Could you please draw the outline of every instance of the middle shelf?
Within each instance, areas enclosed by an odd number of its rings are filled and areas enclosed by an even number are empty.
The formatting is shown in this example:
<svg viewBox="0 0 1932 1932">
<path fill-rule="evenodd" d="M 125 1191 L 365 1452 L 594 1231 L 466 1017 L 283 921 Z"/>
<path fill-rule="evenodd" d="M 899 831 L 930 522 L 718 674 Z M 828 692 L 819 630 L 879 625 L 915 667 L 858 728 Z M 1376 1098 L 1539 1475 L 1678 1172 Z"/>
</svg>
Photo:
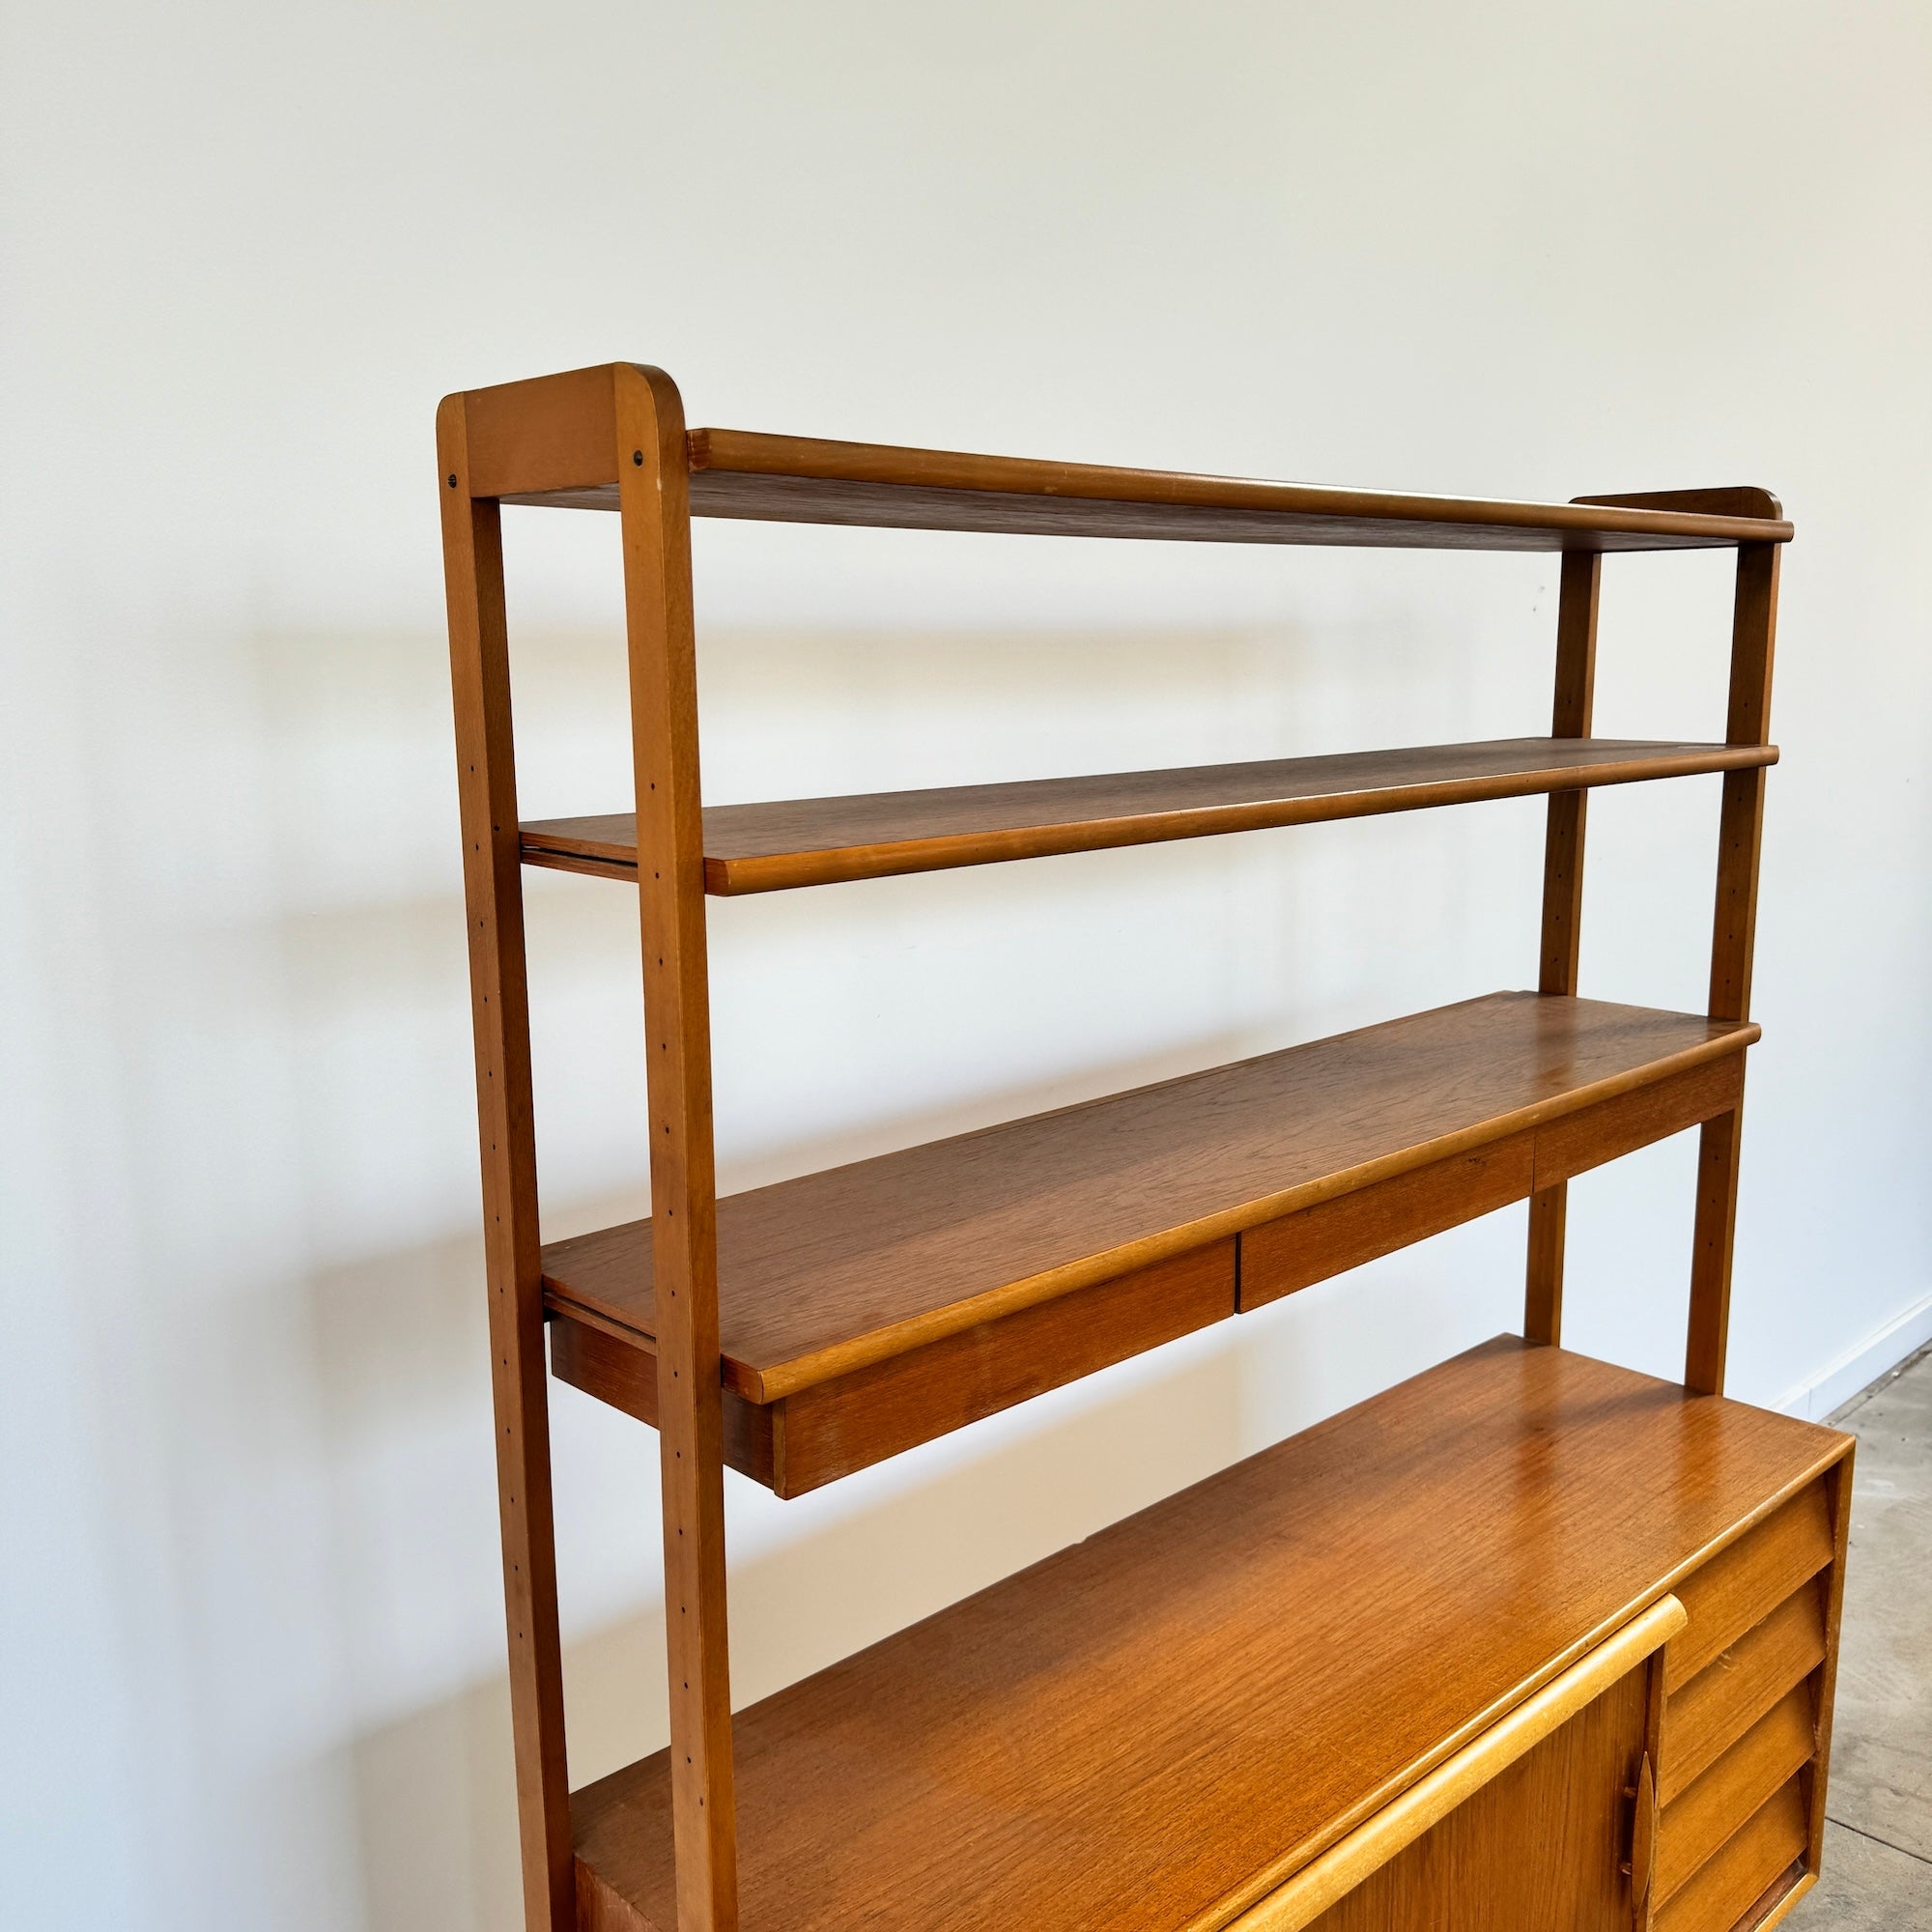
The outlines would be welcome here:
<svg viewBox="0 0 1932 1932">
<path fill-rule="evenodd" d="M 705 891 L 730 895 L 1561 791 L 1771 765 L 1778 755 L 1774 746 L 1614 739 L 1524 738 L 1169 769 L 705 808 Z M 521 827 L 523 860 L 528 865 L 636 881 L 636 816 L 621 813 L 530 822 Z"/>
<path fill-rule="evenodd" d="M 1052 1388 L 1513 1202 L 1736 1106 L 1754 1025 L 1535 993 L 1500 993 L 719 1200 L 719 1297 L 726 1461 L 782 1495 L 795 1495 Z M 649 1423 L 657 1416 L 650 1223 L 643 1219 L 545 1246 L 542 1264 L 555 1374 Z"/>
</svg>

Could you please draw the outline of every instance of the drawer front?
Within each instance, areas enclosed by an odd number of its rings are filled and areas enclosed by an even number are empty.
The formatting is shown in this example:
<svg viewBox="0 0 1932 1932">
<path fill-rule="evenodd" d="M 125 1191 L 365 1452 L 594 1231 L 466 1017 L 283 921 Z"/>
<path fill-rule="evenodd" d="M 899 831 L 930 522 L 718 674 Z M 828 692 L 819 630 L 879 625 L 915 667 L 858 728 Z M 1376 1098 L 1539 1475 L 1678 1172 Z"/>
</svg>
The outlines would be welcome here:
<svg viewBox="0 0 1932 1932">
<path fill-rule="evenodd" d="M 1831 1503 L 1823 1481 L 1808 1486 L 1766 1521 L 1692 1574 L 1677 1590 L 1690 1620 L 1687 1632 L 1670 1645 L 1666 1658 L 1666 1690 L 1674 1691 L 1690 1681 L 1806 1581 L 1830 1566 L 1834 1552 Z"/>
<path fill-rule="evenodd" d="M 640 1338 L 624 1340 L 559 1313 L 549 1323 L 552 1372 L 556 1378 L 655 1428 L 658 1420 L 655 1352 Z M 774 1432 L 772 1411 L 726 1389 L 722 1393 L 724 1457 L 728 1465 L 768 1488 L 773 1482 Z"/>
<path fill-rule="evenodd" d="M 1232 1316 L 1236 1311 L 1236 1243 L 1232 1237 L 1160 1264 L 1054 1298 L 766 1405 L 753 1404 L 726 1388 L 723 1398 L 724 1461 L 783 1497 L 795 1496 L 1051 1389 Z M 642 1338 L 622 1339 L 560 1313 L 550 1323 L 552 1371 L 556 1377 L 654 1427 L 657 1422 L 656 1357 Z"/>
<path fill-rule="evenodd" d="M 774 1487 L 781 1496 L 791 1497 L 1235 1314 L 1236 1310 L 1236 1242 L 1229 1238 L 1155 1265 L 1065 1294 L 788 1396 L 777 1405 Z"/>
<path fill-rule="evenodd" d="M 1797 1882 L 1807 1846 L 1807 1803 L 1802 1775 L 1784 1784 L 1653 1918 L 1654 1932 L 1741 1932 L 1755 1921 L 1780 1890 Z"/>
<path fill-rule="evenodd" d="M 1742 1097 L 1743 1054 L 1728 1055 L 1501 1140 L 1327 1200 L 1249 1231 L 1240 1236 L 1240 1307 L 1252 1309 L 1531 1195 L 1568 1178 L 1730 1110 Z"/>
<path fill-rule="evenodd" d="M 1240 1308 L 1250 1310 L 1529 1196 L 1534 1184 L 1534 1135 L 1528 1130 L 1478 1151 L 1445 1159 L 1316 1205 L 1252 1230 L 1240 1236 Z"/>
<path fill-rule="evenodd" d="M 1733 1109 L 1742 1100 L 1744 1055 L 1731 1054 L 1551 1122 L 1537 1131 L 1535 1186 L 1539 1190 Z"/>
<path fill-rule="evenodd" d="M 1668 1698 L 1660 1755 L 1660 1795 L 1667 1805 L 1796 1686 L 1807 1679 L 1824 1662 L 1827 1648 L 1825 1578 L 1809 1581 Z"/>
<path fill-rule="evenodd" d="M 1798 1684 L 1663 1809 L 1660 1826 L 1656 1897 L 1666 1901 L 1813 1758 L 1815 1744 L 1814 1689 L 1808 1681 Z"/>
<path fill-rule="evenodd" d="M 1658 1787 L 1661 1806 L 1653 1932 L 1746 1932 L 1788 1908 L 1796 1888 L 1811 1883 L 1822 1830 L 1835 1631 L 1843 1575 L 1838 1505 L 1849 1492 L 1849 1461 L 1843 1461 L 1677 1586 L 1690 1621 L 1665 1651 L 1663 1673 L 1667 1692 L 1659 1729 Z"/>
</svg>

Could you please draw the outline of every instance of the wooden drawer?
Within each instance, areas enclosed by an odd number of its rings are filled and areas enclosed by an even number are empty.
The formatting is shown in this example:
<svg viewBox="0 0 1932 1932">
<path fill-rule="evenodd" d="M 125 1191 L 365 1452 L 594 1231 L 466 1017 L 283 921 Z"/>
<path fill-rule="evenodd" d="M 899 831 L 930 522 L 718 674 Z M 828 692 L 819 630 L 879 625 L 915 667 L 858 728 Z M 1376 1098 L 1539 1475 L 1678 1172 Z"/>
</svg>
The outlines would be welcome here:
<svg viewBox="0 0 1932 1932">
<path fill-rule="evenodd" d="M 1831 1502 L 1821 1481 L 1806 1488 L 1764 1522 L 1696 1571 L 1677 1590 L 1690 1619 L 1686 1633 L 1671 1643 L 1666 1658 L 1666 1689 L 1674 1692 L 1707 1666 L 1801 1586 L 1831 1564 L 1834 1551 Z"/>
<path fill-rule="evenodd" d="M 1815 1746 L 1814 1690 L 1808 1681 L 1798 1684 L 1663 1809 L 1660 1827 L 1655 1896 L 1662 1902 L 1673 1895 L 1813 1757 Z"/>
<path fill-rule="evenodd" d="M 1156 1265 L 1068 1293 L 839 1378 L 805 1388 L 779 1404 L 775 1488 L 781 1496 L 792 1496 L 1224 1319 L 1236 1312 L 1236 1242 L 1230 1238 Z"/>
<path fill-rule="evenodd" d="M 1553 1121 L 1536 1131 L 1535 1187 L 1539 1190 L 1733 1109 L 1743 1097 L 1744 1056 L 1730 1055 Z"/>
<path fill-rule="evenodd" d="M 1758 1921 L 1779 1891 L 1796 1883 L 1807 1844 L 1807 1804 L 1803 1774 L 1785 1783 L 1654 1917 L 1652 1932 L 1742 1932 Z"/>
<path fill-rule="evenodd" d="M 1834 1497 L 1842 1497 L 1850 1464 L 1842 1463 L 1677 1585 L 1690 1620 L 1664 1654 L 1666 1699 L 1659 1733 L 1658 1783 L 1661 1802 L 1654 1932 L 1732 1932 L 1759 1926 L 1815 1869 L 1830 1721 L 1833 1631 L 1839 1581 Z"/>
<path fill-rule="evenodd" d="M 1240 1236 L 1240 1307 L 1245 1312 L 1524 1198 L 1534 1189 L 1534 1133 L 1526 1130 L 1486 1148 L 1439 1161 L 1308 1208 Z"/>
<path fill-rule="evenodd" d="M 1727 1748 L 1824 1662 L 1827 1650 L 1825 1578 L 1812 1578 L 1668 1698 L 1660 1752 L 1660 1798 L 1667 1804 L 1698 1778 Z"/>
<path fill-rule="evenodd" d="M 794 1496 L 1235 1314 L 1236 1246 L 1232 1237 L 1163 1263 L 1033 1306 L 762 1406 L 724 1390 L 725 1463 L 785 1497 Z M 649 1350 L 561 1315 L 552 1322 L 552 1367 L 557 1376 L 655 1427 L 657 1414 L 656 1357 Z"/>
<path fill-rule="evenodd" d="M 1589 1169 L 1736 1107 L 1742 1094 L 1743 1056 L 1735 1054 L 1693 1067 L 1492 1143 L 1337 1196 L 1246 1232 L 1240 1237 L 1240 1308 L 1250 1310 L 1510 1204 Z"/>
<path fill-rule="evenodd" d="M 655 1428 L 658 1418 L 655 1353 L 635 1338 L 621 1339 L 579 1318 L 556 1316 L 549 1323 L 551 1370 L 556 1378 Z M 726 1389 L 723 1393 L 724 1459 L 726 1464 L 765 1486 L 773 1483 L 773 1412 Z"/>
</svg>

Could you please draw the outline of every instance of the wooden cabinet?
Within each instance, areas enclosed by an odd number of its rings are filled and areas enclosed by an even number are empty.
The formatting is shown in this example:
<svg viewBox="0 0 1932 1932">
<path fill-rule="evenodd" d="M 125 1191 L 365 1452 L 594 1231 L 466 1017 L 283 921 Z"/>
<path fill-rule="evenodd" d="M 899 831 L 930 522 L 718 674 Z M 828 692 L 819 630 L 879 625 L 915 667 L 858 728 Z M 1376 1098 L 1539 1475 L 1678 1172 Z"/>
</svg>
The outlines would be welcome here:
<svg viewBox="0 0 1932 1932">
<path fill-rule="evenodd" d="M 987 1925 L 1287 1928 L 1305 1894 L 1290 1888 L 1355 1835 L 1358 1883 L 1400 1853 L 1406 1889 L 1468 1882 L 1474 1860 L 1516 1847 L 1494 1885 L 1546 1887 L 1545 1785 L 1573 1780 L 1565 1841 L 1615 1853 L 1558 1860 L 1582 1898 L 1618 1897 L 1628 1928 L 1638 1909 L 1629 1879 L 1641 1759 L 1651 1756 L 1659 1881 L 1690 1855 L 1674 1801 L 1671 1672 L 1722 1654 L 1738 1611 L 1817 1552 L 1815 1513 L 1849 1449 L 1835 1434 L 1509 1337 L 1448 1363 L 1253 1458 L 736 1716 L 743 1925 L 817 1932 L 852 1925 L 957 1932 Z M 668 1751 L 576 1794 L 579 1893 L 597 1927 L 674 1926 Z M 1494 1783 L 1481 1811 L 1410 1856 L 1402 1827 L 1445 1773 L 1459 1804 Z M 1509 1751 L 1549 1733 L 1544 1697 L 1568 1678 L 1601 1710 L 1533 1766 Z M 1553 1714 L 1567 1727 L 1579 1709 L 1574 1690 Z"/>
<path fill-rule="evenodd" d="M 1218 1931 L 1760 1927 L 1776 1921 L 1817 1872 L 1844 1551 L 1849 1441 L 1722 1397 L 1757 874 L 1782 512 L 1750 488 L 1538 503 L 1417 497 L 690 429 L 663 372 L 621 364 L 448 397 L 438 423 L 474 1010 L 497 1461 L 526 1919 L 533 1932 Z M 1549 800 L 1535 989 L 1504 992 L 722 1199 L 712 1166 L 706 899 L 1531 794 Z M 693 516 L 1019 533 L 1543 553 L 1561 556 L 1548 736 L 845 798 L 706 807 L 698 781 Z M 732 1712 L 725 1643 L 724 1467 L 788 1497 L 1501 1206 L 1530 1204 L 1522 1339 L 1501 1338 L 1293 1438 L 760 1703 Z M 640 896 L 653 1216 L 545 1245 L 539 1233 L 521 880 L 526 865 L 615 880 Z M 671 1744 L 576 1794 L 566 1789 L 547 1415 L 551 1373 L 659 1431 Z M 523 824 L 517 810 L 501 541 L 503 503 L 615 511 L 622 543 L 636 781 L 626 810 Z M 1723 783 L 1707 1010 L 1661 1012 L 1578 996 L 1581 875 L 1589 791 L 1702 773 Z M 1567 1182 L 1601 1162 L 1692 1128 L 1700 1149 L 1684 1383 L 1664 1385 L 1560 1348 Z M 1738 562 L 1728 709 L 1721 741 L 1603 740 L 1590 731 L 1603 555 L 1688 548 L 1729 550 Z"/>
</svg>

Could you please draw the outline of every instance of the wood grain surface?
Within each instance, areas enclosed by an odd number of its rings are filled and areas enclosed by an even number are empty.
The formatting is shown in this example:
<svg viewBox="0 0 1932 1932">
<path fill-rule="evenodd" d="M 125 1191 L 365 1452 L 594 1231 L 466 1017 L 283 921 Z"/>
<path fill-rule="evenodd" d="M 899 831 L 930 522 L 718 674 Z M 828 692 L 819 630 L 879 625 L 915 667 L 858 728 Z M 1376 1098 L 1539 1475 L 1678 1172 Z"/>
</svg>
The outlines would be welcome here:
<svg viewBox="0 0 1932 1932">
<path fill-rule="evenodd" d="M 1855 1448 L 1836 1463 L 1826 1481 L 1834 1529 L 1833 1562 L 1821 1580 L 1825 1599 L 1826 1657 L 1816 1682 L 1816 1758 L 1809 1777 L 1806 1867 L 1817 1874 L 1822 1862 L 1834 1715 L 1837 1669 L 1843 1632 L 1843 1607 L 1850 1539 Z"/>
<path fill-rule="evenodd" d="M 1332 1198 L 1240 1235 L 1239 1305 L 1246 1312 L 1532 1194 L 1539 1132 L 1533 1129 Z"/>
<path fill-rule="evenodd" d="M 1232 1316 L 1236 1303 L 1236 1242 L 1225 1240 L 1021 1310 L 760 1406 L 723 1389 L 724 1463 L 781 1496 L 789 1499 L 1112 1364 Z M 657 1423 L 657 1365 L 651 1345 L 633 1331 L 600 1323 L 580 1308 L 552 1323 L 552 1365 L 556 1377 L 654 1427 Z"/>
<path fill-rule="evenodd" d="M 736 1715 L 743 1922 L 748 1932 L 978 1932 L 986 1925 L 1203 1932 L 1227 1923 L 1517 1706 L 1844 1455 L 1848 1439 L 1832 1432 L 1506 1337 L 1384 1393 Z M 574 1794 L 580 1890 L 589 1927 L 669 1927 L 668 1765 L 661 1752 Z"/>
<path fill-rule="evenodd" d="M 1818 1580 L 1803 1586 L 1668 1697 L 1660 1760 L 1660 1793 L 1668 1804 L 1785 1695 L 1813 1673 L 1826 1660 L 1828 1635 L 1827 1600 Z"/>
<path fill-rule="evenodd" d="M 569 1932 L 575 1922 L 550 1455 L 528 1011 L 505 593 L 498 506 L 477 497 L 471 476 L 470 422 L 465 397 L 447 397 L 438 410 L 438 449 L 477 1101 L 490 1361 L 520 1838 L 526 1932 Z"/>
<path fill-rule="evenodd" d="M 1670 1645 L 1666 1654 L 1666 1690 L 1675 1693 L 1832 1562 L 1835 1547 L 1828 1494 L 1821 1484 L 1803 1492 L 1758 1529 L 1699 1574 L 1682 1596 L 1690 1620 L 1687 1632 Z"/>
<path fill-rule="evenodd" d="M 747 520 L 1100 537 L 1520 551 L 1615 551 L 1719 547 L 1790 538 L 1788 523 L 1734 513 L 1756 505 L 1743 493 L 1725 492 L 1680 507 L 1606 502 L 1546 503 L 1411 494 L 993 456 L 720 429 L 698 429 L 689 434 L 690 496 L 694 515 Z M 614 483 L 556 481 L 545 470 L 542 487 L 518 489 L 506 469 L 504 500 L 590 509 L 616 508 Z"/>
<path fill-rule="evenodd" d="M 1656 1895 L 1661 1902 L 1675 1893 L 1770 1798 L 1814 1757 L 1814 1703 L 1808 1686 L 1801 1683 L 1760 1719 L 1665 1809 L 1662 1818 Z"/>
<path fill-rule="evenodd" d="M 725 1382 L 762 1402 L 1019 1309 L 1500 1139 L 1745 1048 L 1757 1029 L 1603 1003 L 1503 993 L 724 1199 L 718 1208 L 720 1323 Z M 566 1313 L 578 1308 L 648 1338 L 655 1330 L 648 1220 L 554 1243 L 544 1250 L 549 1305 Z"/>
<path fill-rule="evenodd" d="M 1685 1619 L 1681 1605 L 1666 1595 L 1234 1920 L 1231 1932 L 1300 1932 L 1313 1923 L 1394 1932 L 1431 1932 L 1477 1900 L 1501 1923 L 1629 1926 L 1632 1890 L 1622 1881 L 1624 1827 L 1625 1793 L 1642 1755 L 1649 1713 L 1650 1661 Z M 1579 1801 L 1590 1827 L 1575 1833 L 1561 1813 Z M 1538 1772 L 1525 1776 L 1522 1759 L 1542 1759 Z M 1538 1822 L 1533 1834 L 1520 1829 L 1526 1816 Z"/>
<path fill-rule="evenodd" d="M 1641 1742 L 1644 1672 L 1636 1670 L 1520 1761 L 1465 1799 L 1425 1835 L 1308 1924 L 1313 1932 L 1439 1932 L 1468 1924 L 1549 1932 L 1632 1932 L 1632 1884 L 1620 1868 L 1629 1853 L 1627 1783 Z M 1254 1913 L 1254 1932 L 1277 1932 L 1264 1904 Z M 1234 1932 L 1250 1932 L 1245 1918 Z"/>
<path fill-rule="evenodd" d="M 632 724 L 652 1196 L 652 1252 L 667 1641 L 680 1932 L 737 1932 L 736 1871 L 723 1487 L 724 1425 L 719 1378 L 716 1203 L 696 657 L 682 405 L 675 386 L 660 370 L 618 368 L 613 384 Z"/>
<path fill-rule="evenodd" d="M 1578 991 L 1588 793 L 1578 788 L 1551 793 L 1547 811 L 1538 989 L 1547 994 L 1576 995 Z M 1597 554 L 1567 553 L 1561 565 L 1551 727 L 1554 740 L 1588 741 L 1592 730 L 1595 672 L 1601 604 L 1602 559 Z M 1523 1335 L 1532 1341 L 1556 1345 L 1561 1339 L 1568 1187 L 1559 1179 L 1533 1195 L 1528 1218 Z"/>
<path fill-rule="evenodd" d="M 730 895 L 1553 792 L 1580 799 L 1579 788 L 1763 767 L 1777 760 L 1774 746 L 1580 738 L 1525 738 L 1184 768 L 706 808 L 703 813 L 706 891 Z M 525 863 L 634 881 L 636 874 L 635 817 L 622 813 L 530 822 L 522 828 Z"/>
<path fill-rule="evenodd" d="M 1742 1137 L 1741 1106 L 1704 1125 L 1699 1152 L 1685 1382 L 1702 1391 L 1721 1393 L 1724 1382 Z M 1721 798 L 1708 1011 L 1715 1017 L 1740 1019 L 1749 1014 L 1766 781 L 1764 768 L 1745 768 L 1725 774 Z M 1782 550 L 1767 542 L 1741 547 L 1736 564 L 1726 740 L 1737 747 L 1764 743 L 1768 736 Z"/>
<path fill-rule="evenodd" d="M 776 1404 L 775 1453 L 771 1488 L 790 1498 L 1052 1389 L 1230 1317 L 1236 1306 L 1236 1242 L 1226 1239 L 933 1341 L 881 1362 L 800 1389 Z"/>
<path fill-rule="evenodd" d="M 1783 1786 L 1739 1830 L 1655 1916 L 1655 1932 L 1742 1932 L 1762 1922 L 1758 1915 L 1767 1896 L 1785 1884 L 1805 1852 L 1806 1809 L 1802 1774 Z"/>
</svg>

